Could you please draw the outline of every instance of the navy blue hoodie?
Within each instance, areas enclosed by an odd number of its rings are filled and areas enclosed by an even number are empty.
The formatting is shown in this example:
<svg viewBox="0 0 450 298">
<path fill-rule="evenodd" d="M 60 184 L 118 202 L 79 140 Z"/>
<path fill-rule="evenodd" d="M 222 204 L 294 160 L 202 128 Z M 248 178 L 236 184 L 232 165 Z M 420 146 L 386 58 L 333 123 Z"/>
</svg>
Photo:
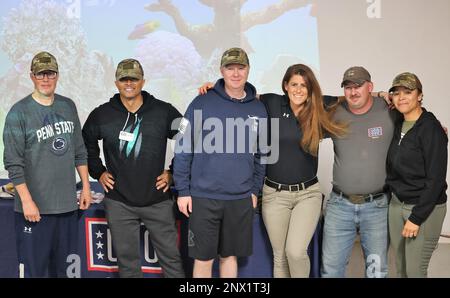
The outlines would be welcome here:
<svg viewBox="0 0 450 298">
<path fill-rule="evenodd" d="M 196 97 L 188 107 L 180 127 L 175 151 L 174 166 L 174 177 L 175 187 L 180 196 L 192 196 L 202 198 L 225 200 L 250 198 L 252 193 L 258 195 L 262 187 L 265 171 L 265 165 L 261 164 L 261 158 L 260 149 L 249 146 L 258 136 L 258 126 L 262 119 L 267 119 L 267 113 L 263 103 L 256 99 L 256 89 L 249 82 L 245 86 L 246 97 L 241 100 L 236 100 L 227 95 L 224 88 L 224 80 L 220 79 L 207 94 Z M 245 127 L 245 133 L 240 136 L 237 128 L 225 130 L 232 125 L 233 121 L 250 124 Z"/>
</svg>

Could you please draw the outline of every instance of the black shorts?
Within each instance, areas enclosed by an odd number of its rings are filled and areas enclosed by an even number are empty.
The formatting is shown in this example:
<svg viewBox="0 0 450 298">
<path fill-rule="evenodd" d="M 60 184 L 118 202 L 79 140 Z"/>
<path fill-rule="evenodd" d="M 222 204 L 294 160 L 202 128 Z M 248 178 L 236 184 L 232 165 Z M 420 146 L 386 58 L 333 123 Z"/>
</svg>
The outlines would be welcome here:
<svg viewBox="0 0 450 298">
<path fill-rule="evenodd" d="M 218 200 L 192 197 L 192 212 L 189 219 L 188 251 L 190 257 L 199 260 L 209 260 L 214 259 L 219 255 L 223 257 L 235 256 L 240 257 L 250 256 L 252 254 L 253 234 L 253 217 L 254 211 L 251 198 L 235 200 Z"/>
</svg>

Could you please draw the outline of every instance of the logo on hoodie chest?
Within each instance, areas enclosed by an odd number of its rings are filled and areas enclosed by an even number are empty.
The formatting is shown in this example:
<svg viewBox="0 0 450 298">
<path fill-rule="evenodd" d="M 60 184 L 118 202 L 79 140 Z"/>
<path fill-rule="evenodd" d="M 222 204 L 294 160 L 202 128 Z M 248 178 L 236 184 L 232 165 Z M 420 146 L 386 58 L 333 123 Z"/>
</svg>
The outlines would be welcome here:
<svg viewBox="0 0 450 298">
<path fill-rule="evenodd" d="M 259 117 L 255 116 L 248 115 L 248 119 L 250 119 L 252 121 L 251 128 L 253 132 L 257 132 L 258 130 L 258 125 Z"/>
<path fill-rule="evenodd" d="M 124 152 L 127 158 L 133 153 L 134 159 L 137 159 L 141 151 L 142 139 L 141 124 L 144 117 L 140 117 L 135 116 L 133 122 L 128 126 L 129 118 L 128 116 L 123 129 L 119 132 L 119 149 L 120 153 Z"/>
</svg>

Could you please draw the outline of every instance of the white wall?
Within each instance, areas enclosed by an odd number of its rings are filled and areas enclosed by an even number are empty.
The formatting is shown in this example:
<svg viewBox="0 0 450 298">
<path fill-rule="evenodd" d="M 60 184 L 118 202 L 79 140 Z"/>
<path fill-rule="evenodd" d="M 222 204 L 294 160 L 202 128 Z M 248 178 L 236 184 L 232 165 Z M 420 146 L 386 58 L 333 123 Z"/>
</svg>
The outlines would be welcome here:
<svg viewBox="0 0 450 298">
<path fill-rule="evenodd" d="M 401 72 L 408 71 L 416 73 L 423 84 L 424 100 L 424 107 L 433 112 L 445 127 L 450 127 L 450 100 L 447 88 L 449 84 L 450 74 L 450 1 L 446 0 L 427 1 L 423 0 L 341 0 L 337 1 L 317 0 L 320 61 L 320 82 L 325 94 L 342 94 L 340 84 L 343 72 L 351 65 L 363 65 L 368 69 L 375 84 L 375 90 L 388 90 L 393 78 Z M 332 151 L 330 142 L 326 142 L 321 146 L 320 157 L 320 167 L 319 174 L 322 181 L 331 181 L 331 173 Z M 380 4 L 379 18 L 369 18 L 366 10 L 373 12 L 371 8 L 376 7 Z M 450 235 L 450 216 L 446 216 L 443 232 Z M 330 191 L 331 185 L 324 183 L 326 193 Z M 449 175 L 449 166 L 447 172 L 447 182 Z"/>
</svg>

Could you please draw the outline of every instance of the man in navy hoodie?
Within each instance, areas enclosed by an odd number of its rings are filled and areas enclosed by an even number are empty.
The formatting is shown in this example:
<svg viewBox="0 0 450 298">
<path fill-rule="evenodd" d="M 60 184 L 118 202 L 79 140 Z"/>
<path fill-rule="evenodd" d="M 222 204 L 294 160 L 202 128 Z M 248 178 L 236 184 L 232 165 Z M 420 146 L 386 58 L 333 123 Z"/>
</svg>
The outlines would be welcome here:
<svg viewBox="0 0 450 298">
<path fill-rule="evenodd" d="M 148 230 L 152 244 L 156 251 L 164 276 L 180 278 L 185 276 L 177 243 L 177 231 L 172 199 L 168 191 L 170 182 L 164 169 L 167 139 L 174 137 L 178 130 L 172 130 L 172 122 L 178 122 L 182 115 L 172 105 L 157 99 L 142 89 L 145 83 L 142 65 L 136 59 L 125 59 L 118 64 L 115 83 L 119 91 L 107 102 L 91 112 L 82 130 L 88 154 L 88 166 L 90 175 L 99 181 L 105 191 L 104 204 L 109 227 L 111 231 L 113 244 L 118 261 L 120 277 L 142 277 L 140 249 L 140 227 L 142 222 Z M 103 150 L 106 163 L 106 168 L 100 158 L 99 140 L 103 140 Z"/>
<path fill-rule="evenodd" d="M 249 70 L 249 61 L 246 52 L 239 48 L 231 48 L 223 53 L 220 69 L 223 79 L 218 80 L 212 90 L 204 95 L 197 96 L 190 104 L 180 125 L 174 160 L 174 175 L 175 187 L 179 193 L 178 202 L 179 210 L 189 218 L 188 248 L 190 257 L 194 259 L 193 277 L 211 277 L 214 259 L 220 255 L 220 277 L 237 277 L 237 258 L 252 255 L 252 225 L 254 208 L 256 208 L 258 195 L 262 186 L 265 173 L 265 166 L 261 161 L 261 153 L 257 142 L 260 136 L 261 121 L 268 119 L 264 105 L 256 99 L 256 88 L 247 81 Z"/>
</svg>

